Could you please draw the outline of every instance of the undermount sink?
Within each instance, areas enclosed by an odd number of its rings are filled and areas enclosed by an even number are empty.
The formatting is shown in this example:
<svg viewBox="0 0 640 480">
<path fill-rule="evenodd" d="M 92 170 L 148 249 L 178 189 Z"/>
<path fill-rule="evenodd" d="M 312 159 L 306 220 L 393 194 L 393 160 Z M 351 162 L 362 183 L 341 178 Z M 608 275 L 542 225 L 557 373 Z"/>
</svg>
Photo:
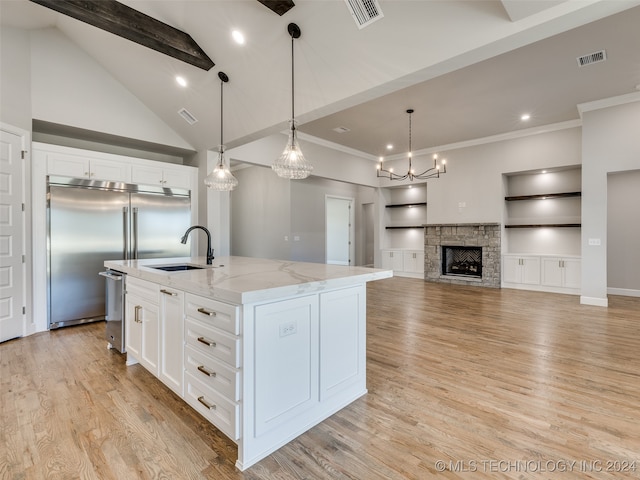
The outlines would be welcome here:
<svg viewBox="0 0 640 480">
<path fill-rule="evenodd" d="M 185 264 L 173 264 L 175 265 L 170 265 L 150 266 L 150 268 L 158 269 L 171 272 L 176 271 L 184 271 L 191 270 L 204 269 L 205 267 L 195 265 Z"/>
</svg>

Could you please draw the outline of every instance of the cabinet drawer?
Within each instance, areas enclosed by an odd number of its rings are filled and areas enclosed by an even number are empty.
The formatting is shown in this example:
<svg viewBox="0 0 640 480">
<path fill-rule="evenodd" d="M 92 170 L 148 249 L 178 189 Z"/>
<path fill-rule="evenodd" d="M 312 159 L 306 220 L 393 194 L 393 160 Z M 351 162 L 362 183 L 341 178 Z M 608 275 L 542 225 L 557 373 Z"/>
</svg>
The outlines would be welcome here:
<svg viewBox="0 0 640 480">
<path fill-rule="evenodd" d="M 185 375 L 186 386 L 185 391 L 185 400 L 197 411 L 220 430 L 233 440 L 238 440 L 240 429 L 240 411 L 239 404 L 228 400 L 196 378 L 190 372 L 186 372 Z"/>
<path fill-rule="evenodd" d="M 125 277 L 127 295 L 128 294 L 132 294 L 147 300 L 157 305 L 159 304 L 159 287 L 157 284 L 129 276 Z"/>
<path fill-rule="evenodd" d="M 210 325 L 228 332 L 234 335 L 240 335 L 240 325 L 238 312 L 239 307 L 191 294 L 186 294 L 186 315 Z"/>
<path fill-rule="evenodd" d="M 213 424 L 232 440 L 238 440 L 240 437 L 240 404 L 228 400 L 214 390 L 203 383 L 187 371 L 185 374 L 185 381 L 186 385 L 184 399 L 205 418 Z"/>
<path fill-rule="evenodd" d="M 185 336 L 186 344 L 192 346 L 195 350 L 223 361 L 235 368 L 240 367 L 240 353 L 239 338 L 233 336 L 204 324 L 187 318 L 185 324 Z"/>
<path fill-rule="evenodd" d="M 241 392 L 240 371 L 230 367 L 226 364 L 208 355 L 202 353 L 187 345 L 185 348 L 184 364 L 187 371 L 207 385 L 229 399 L 231 401 L 236 402 L 241 399 Z"/>
</svg>

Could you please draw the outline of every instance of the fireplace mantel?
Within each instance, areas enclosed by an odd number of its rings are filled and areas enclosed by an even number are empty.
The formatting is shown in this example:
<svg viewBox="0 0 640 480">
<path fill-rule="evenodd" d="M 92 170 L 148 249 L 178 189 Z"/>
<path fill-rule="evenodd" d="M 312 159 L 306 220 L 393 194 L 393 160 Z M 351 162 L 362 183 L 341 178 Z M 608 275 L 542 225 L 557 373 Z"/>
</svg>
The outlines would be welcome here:
<svg viewBox="0 0 640 480">
<path fill-rule="evenodd" d="M 501 284 L 501 223 L 458 223 L 456 224 L 424 224 L 425 246 L 425 280 L 444 283 L 481 286 L 499 288 Z M 442 275 L 442 246 L 467 246 L 482 247 L 482 278 L 466 278 L 462 276 Z"/>
</svg>

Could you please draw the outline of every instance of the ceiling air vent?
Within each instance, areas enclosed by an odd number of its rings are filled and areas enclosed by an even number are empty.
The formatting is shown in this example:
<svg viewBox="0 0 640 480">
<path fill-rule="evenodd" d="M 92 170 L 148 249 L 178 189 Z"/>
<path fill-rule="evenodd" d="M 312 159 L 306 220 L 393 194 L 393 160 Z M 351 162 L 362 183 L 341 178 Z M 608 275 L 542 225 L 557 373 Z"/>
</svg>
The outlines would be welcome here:
<svg viewBox="0 0 640 480">
<path fill-rule="evenodd" d="M 357 25 L 361 29 L 384 16 L 377 0 L 345 0 L 345 1 Z"/>
<path fill-rule="evenodd" d="M 577 58 L 578 65 L 581 67 L 587 65 L 602 62 L 606 60 L 606 53 L 605 49 L 600 51 L 585 55 Z"/>
<path fill-rule="evenodd" d="M 178 111 L 178 113 L 185 121 L 191 125 L 195 124 L 198 120 L 185 108 L 183 108 Z"/>
</svg>

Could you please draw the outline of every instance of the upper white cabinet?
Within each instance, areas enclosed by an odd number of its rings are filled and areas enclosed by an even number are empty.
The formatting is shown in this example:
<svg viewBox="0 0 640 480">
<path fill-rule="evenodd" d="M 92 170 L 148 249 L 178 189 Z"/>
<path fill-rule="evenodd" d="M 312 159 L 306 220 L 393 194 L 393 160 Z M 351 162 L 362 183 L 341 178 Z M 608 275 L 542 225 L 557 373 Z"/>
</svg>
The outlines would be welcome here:
<svg viewBox="0 0 640 480">
<path fill-rule="evenodd" d="M 197 186 L 197 176 L 195 167 L 182 165 L 79 149 L 54 145 L 34 143 L 34 158 L 36 162 L 44 162 L 45 174 L 82 179 L 101 180 L 154 186 L 179 188 L 195 191 Z"/>
<path fill-rule="evenodd" d="M 128 164 L 121 162 L 60 153 L 47 153 L 47 173 L 51 175 L 56 175 L 77 178 L 97 180 L 108 180 L 129 183 L 131 180 L 131 168 Z"/>
<path fill-rule="evenodd" d="M 180 166 L 158 165 L 158 161 L 153 165 L 148 163 L 134 162 L 131 167 L 131 175 L 132 183 L 136 184 L 155 185 L 159 185 L 163 187 L 175 187 L 179 188 L 190 189 L 191 185 L 191 170 Z"/>
</svg>

